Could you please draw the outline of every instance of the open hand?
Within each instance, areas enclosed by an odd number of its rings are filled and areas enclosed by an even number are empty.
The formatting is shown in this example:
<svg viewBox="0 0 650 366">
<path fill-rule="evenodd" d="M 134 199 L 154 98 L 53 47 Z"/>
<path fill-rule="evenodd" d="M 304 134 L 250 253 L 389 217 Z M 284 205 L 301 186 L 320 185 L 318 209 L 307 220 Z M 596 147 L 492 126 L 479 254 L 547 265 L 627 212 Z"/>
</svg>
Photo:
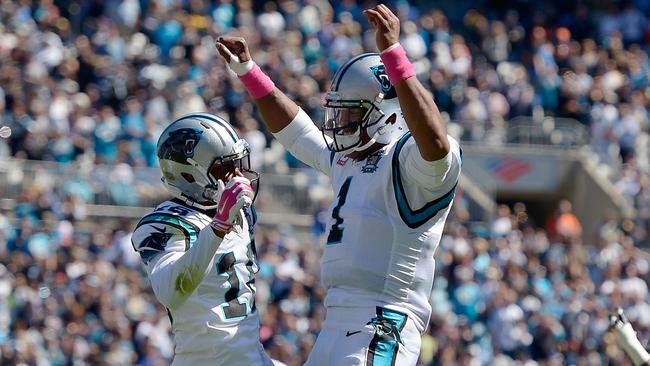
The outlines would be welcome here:
<svg viewBox="0 0 650 366">
<path fill-rule="evenodd" d="M 363 12 L 375 29 L 376 35 L 376 43 L 380 53 L 392 45 L 399 42 L 400 28 L 400 20 L 385 4 L 380 4 L 372 8 L 368 9 Z"/>
</svg>

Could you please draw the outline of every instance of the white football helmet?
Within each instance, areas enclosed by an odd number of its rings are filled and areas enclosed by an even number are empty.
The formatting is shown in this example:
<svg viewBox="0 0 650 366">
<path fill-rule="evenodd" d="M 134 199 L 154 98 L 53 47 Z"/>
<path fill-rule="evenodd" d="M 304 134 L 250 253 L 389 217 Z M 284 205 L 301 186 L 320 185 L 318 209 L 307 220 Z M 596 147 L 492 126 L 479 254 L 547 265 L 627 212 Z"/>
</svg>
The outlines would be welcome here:
<svg viewBox="0 0 650 366">
<path fill-rule="evenodd" d="M 211 209 L 216 207 L 217 203 L 213 201 L 217 188 L 217 175 L 225 169 L 232 169 L 237 168 L 251 181 L 257 193 L 259 177 L 258 173 L 250 169 L 250 159 L 248 143 L 238 135 L 231 125 L 220 117 L 205 113 L 193 113 L 181 117 L 174 121 L 162 132 L 157 145 L 157 154 L 163 177 L 162 182 L 170 193 L 190 205 L 202 209 Z"/>
<path fill-rule="evenodd" d="M 325 121 L 320 127 L 330 150 L 338 152 L 351 149 L 355 151 L 362 151 L 376 142 L 387 144 L 403 135 L 408 130 L 401 111 L 395 88 L 391 84 L 385 71 L 385 67 L 378 53 L 366 53 L 353 58 L 338 69 L 333 79 L 331 87 L 325 98 Z M 364 128 L 370 140 L 362 144 L 361 134 Z M 388 119 L 393 115 L 397 116 L 394 122 L 388 124 Z"/>
</svg>

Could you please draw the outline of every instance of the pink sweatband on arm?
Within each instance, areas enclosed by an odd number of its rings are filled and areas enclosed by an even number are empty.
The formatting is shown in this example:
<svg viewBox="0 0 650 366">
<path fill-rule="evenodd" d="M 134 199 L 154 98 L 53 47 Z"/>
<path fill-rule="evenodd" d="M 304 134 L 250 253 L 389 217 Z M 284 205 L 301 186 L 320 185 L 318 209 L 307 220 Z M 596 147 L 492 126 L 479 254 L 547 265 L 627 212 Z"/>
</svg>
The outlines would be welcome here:
<svg viewBox="0 0 650 366">
<path fill-rule="evenodd" d="M 415 74 L 415 70 L 412 64 L 408 58 L 404 49 L 401 45 L 397 44 L 397 46 L 392 46 L 380 53 L 380 57 L 385 65 L 386 72 L 390 80 L 392 85 L 395 85 L 401 81 L 416 75 Z"/>
<path fill-rule="evenodd" d="M 257 64 L 254 64 L 253 68 L 245 74 L 239 77 L 242 82 L 249 93 L 254 99 L 259 99 L 271 93 L 274 89 L 275 85 L 268 75 L 263 72 Z"/>
</svg>

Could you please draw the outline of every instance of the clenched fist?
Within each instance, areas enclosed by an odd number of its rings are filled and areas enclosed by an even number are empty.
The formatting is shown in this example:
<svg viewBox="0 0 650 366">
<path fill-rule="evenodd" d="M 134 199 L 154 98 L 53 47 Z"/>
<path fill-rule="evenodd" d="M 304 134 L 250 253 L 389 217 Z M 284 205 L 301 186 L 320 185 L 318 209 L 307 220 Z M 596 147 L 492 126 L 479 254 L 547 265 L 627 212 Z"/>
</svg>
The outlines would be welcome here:
<svg viewBox="0 0 650 366">
<path fill-rule="evenodd" d="M 228 64 L 228 65 L 238 76 L 242 76 L 252 69 L 253 65 L 247 43 L 243 37 L 233 37 L 227 36 L 225 37 L 219 37 L 216 42 L 216 47 L 219 53 Z"/>
<path fill-rule="evenodd" d="M 238 37 L 224 36 L 218 38 L 216 42 L 216 47 L 221 56 L 227 61 L 225 62 L 230 62 L 233 55 L 237 57 L 239 62 L 243 63 L 249 61 L 251 58 L 249 50 L 246 41 L 243 37 Z"/>
</svg>

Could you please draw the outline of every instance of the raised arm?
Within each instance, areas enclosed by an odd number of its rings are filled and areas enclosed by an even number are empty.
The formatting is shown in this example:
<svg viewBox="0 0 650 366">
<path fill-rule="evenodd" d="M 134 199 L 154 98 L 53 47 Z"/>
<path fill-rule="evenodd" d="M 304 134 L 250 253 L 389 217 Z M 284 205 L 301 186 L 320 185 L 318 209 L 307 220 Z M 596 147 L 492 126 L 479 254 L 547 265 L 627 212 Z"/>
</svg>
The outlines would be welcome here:
<svg viewBox="0 0 650 366">
<path fill-rule="evenodd" d="M 232 70 L 239 76 L 247 87 L 252 83 L 258 83 L 261 85 L 252 85 L 254 91 L 249 89 L 262 116 L 267 126 L 272 133 L 276 133 L 282 130 L 292 122 L 299 112 L 299 106 L 275 86 L 268 76 L 263 73 L 258 66 L 252 60 L 246 41 L 240 37 L 219 37 L 215 44 L 220 54 L 229 65 Z"/>
<path fill-rule="evenodd" d="M 403 115 L 415 141 L 422 158 L 427 161 L 433 161 L 441 159 L 447 155 L 450 149 L 445 127 L 437 107 L 431 95 L 417 79 L 412 65 L 408 59 L 403 48 L 399 43 L 400 25 L 399 18 L 385 5 L 381 4 L 363 11 L 375 29 L 377 46 L 389 77 L 396 90 Z"/>
<path fill-rule="evenodd" d="M 633 362 L 635 366 L 650 366 L 650 354 L 645 349 L 639 340 L 631 324 L 621 308 L 617 308 L 615 312 L 610 315 L 610 329 L 612 329 L 616 335 L 617 344 L 620 346 Z"/>
<path fill-rule="evenodd" d="M 216 46 L 220 54 L 237 75 L 253 98 L 267 127 L 284 147 L 298 159 L 329 176 L 333 156 L 329 151 L 322 134 L 307 114 L 292 100 L 275 86 L 271 79 L 266 75 L 252 59 L 245 40 L 240 37 L 219 37 L 216 42 Z"/>
</svg>

